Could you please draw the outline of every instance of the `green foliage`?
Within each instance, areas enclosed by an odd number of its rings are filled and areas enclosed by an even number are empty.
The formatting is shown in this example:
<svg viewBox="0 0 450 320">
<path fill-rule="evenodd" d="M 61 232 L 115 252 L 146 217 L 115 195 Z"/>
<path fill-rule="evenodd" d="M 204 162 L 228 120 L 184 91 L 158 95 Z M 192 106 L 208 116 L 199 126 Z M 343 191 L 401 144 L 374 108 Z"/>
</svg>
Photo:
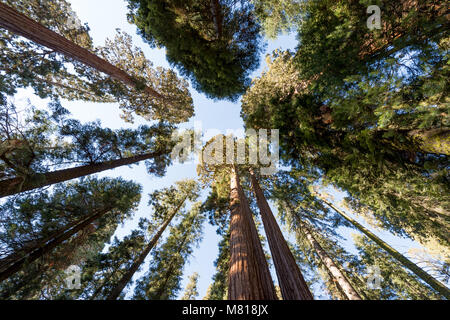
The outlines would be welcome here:
<svg viewBox="0 0 450 320">
<path fill-rule="evenodd" d="M 40 98 L 47 98 L 109 103 L 117 102 L 123 112 L 122 118 L 132 123 L 134 113 L 148 120 L 164 120 L 173 123 L 186 122 L 193 114 L 192 98 L 189 93 L 187 80 L 179 79 L 173 71 L 160 68 L 154 68 L 141 49 L 134 47 L 130 35 L 118 30 L 114 39 L 106 41 L 105 45 L 97 48 L 93 46 L 87 25 L 75 27 L 67 21 L 71 19 L 70 4 L 64 0 L 48 1 L 37 0 L 13 1 L 8 0 L 7 4 L 47 27 L 95 54 L 132 76 L 140 85 L 132 88 L 92 68 L 14 35 L 4 30 L 0 30 L 0 46 L 2 53 L 0 60 L 0 94 L 14 95 L 18 89 L 31 87 Z M 161 96 L 156 97 L 143 90 L 146 86 L 153 89 Z M 76 18 L 75 13 L 71 14 Z"/>
<path fill-rule="evenodd" d="M 223 236 L 222 240 L 219 243 L 219 253 L 217 258 L 214 263 L 214 265 L 216 268 L 216 272 L 212 277 L 213 282 L 209 289 L 209 294 L 207 297 L 208 300 L 226 300 L 227 296 L 228 284 L 228 276 L 230 259 L 229 240 L 230 236 L 228 231 Z"/>
<path fill-rule="evenodd" d="M 129 181 L 121 179 L 99 179 L 89 178 L 76 183 L 61 184 L 56 186 L 52 194 L 43 190 L 39 193 L 10 199 L 3 205 L 0 211 L 1 228 L 0 237 L 1 262 L 4 263 L 27 252 L 31 249 L 39 247 L 51 239 L 55 233 L 72 223 L 99 211 L 107 210 L 106 214 L 64 242 L 60 244 L 51 252 L 42 256 L 36 261 L 26 264 L 23 269 L 1 284 L 2 298 L 19 299 L 55 299 L 66 294 L 65 277 L 65 269 L 72 265 L 83 267 L 84 263 L 100 252 L 109 240 L 119 224 L 131 216 L 140 200 L 141 186 Z"/>
<path fill-rule="evenodd" d="M 238 96 L 244 92 L 250 81 L 248 77 L 251 71 L 257 68 L 259 61 L 258 55 L 261 50 L 261 38 L 259 34 L 259 26 L 253 14 L 253 8 L 249 1 L 223 0 L 208 1 L 204 0 L 192 0 L 188 1 L 172 0 L 160 0 L 156 1 L 140 0 L 129 0 L 129 21 L 137 25 L 143 38 L 152 46 L 165 47 L 168 60 L 193 82 L 195 88 L 212 98 L 227 98 L 235 101 Z"/>
<path fill-rule="evenodd" d="M 195 273 L 190 276 L 192 277 L 189 277 L 189 282 L 186 287 L 185 291 L 181 299 L 182 300 L 196 300 L 199 294 L 197 288 L 199 275 L 196 271 Z"/>
<path fill-rule="evenodd" d="M 180 284 L 184 266 L 192 252 L 193 248 L 201 239 L 202 228 L 205 218 L 199 209 L 201 203 L 196 203 L 192 208 L 175 227 L 170 228 L 170 234 L 163 245 L 152 252 L 152 259 L 147 273 L 141 278 L 137 282 L 133 298 L 139 300 L 163 300 L 174 299 L 181 288 Z"/>
<path fill-rule="evenodd" d="M 281 33 L 287 33 L 294 30 L 299 22 L 300 22 L 301 16 L 302 1 L 296 0 L 280 0 L 276 1 L 266 0 L 251 0 L 255 8 L 255 13 L 262 26 L 264 33 L 268 38 L 275 39 Z"/>
<path fill-rule="evenodd" d="M 380 269 L 381 275 L 380 285 L 381 289 L 377 290 L 368 290 L 367 294 L 371 299 L 378 300 L 384 300 L 399 299 L 404 300 L 408 299 L 415 300 L 437 300 L 441 299 L 440 295 L 427 286 L 414 275 L 407 271 L 396 261 L 374 243 L 367 238 L 359 235 L 355 240 L 357 248 L 360 254 L 360 261 L 353 266 L 361 272 L 367 273 L 367 268 L 365 271 L 363 265 L 370 266 L 376 266 Z"/>
<path fill-rule="evenodd" d="M 49 106 L 50 112 L 44 109 L 31 108 L 23 111 L 21 116 L 15 106 L 9 103 L 0 107 L 0 119 L 5 123 L 0 128 L 1 145 L 0 150 L 0 177 L 4 179 L 18 177 L 29 180 L 42 178 L 41 174 L 70 166 L 93 164 L 150 153 L 161 153 L 153 159 L 146 162 L 149 173 L 162 176 L 167 166 L 171 164 L 171 151 L 177 141 L 172 141 L 173 126 L 162 122 L 149 126 L 145 125 L 139 126 L 136 130 L 128 129 L 113 130 L 102 127 L 100 121 L 83 124 L 77 120 L 67 118 L 68 111 L 57 102 L 51 102 Z"/>
<path fill-rule="evenodd" d="M 387 229 L 423 240 L 433 237 L 448 246 L 448 237 L 445 233 L 450 223 L 445 212 L 449 205 L 448 162 L 447 147 L 448 121 L 448 85 L 445 80 L 448 42 L 444 30 L 435 34 L 424 26 L 428 24 L 438 28 L 440 17 L 412 30 L 408 24 L 399 39 L 389 43 L 389 51 L 383 54 L 359 57 L 355 50 L 364 50 L 365 42 L 352 38 L 355 34 L 377 37 L 390 37 L 360 31 L 352 19 L 355 15 L 362 21 L 364 11 L 353 9 L 354 2 L 309 1 L 305 7 L 308 12 L 299 30 L 301 43 L 296 54 L 276 51 L 268 61 L 269 67 L 247 92 L 243 98 L 242 116 L 248 128 L 280 128 L 280 153 L 285 164 L 321 173 L 325 181 L 349 192 L 351 196 L 369 207 Z M 441 7 L 424 6 L 428 9 L 419 14 L 418 21 Z M 422 42 L 423 35 L 431 40 L 426 43 Z M 343 32 L 348 28 L 355 32 Z M 420 23 L 413 19 L 410 23 Z"/>
</svg>

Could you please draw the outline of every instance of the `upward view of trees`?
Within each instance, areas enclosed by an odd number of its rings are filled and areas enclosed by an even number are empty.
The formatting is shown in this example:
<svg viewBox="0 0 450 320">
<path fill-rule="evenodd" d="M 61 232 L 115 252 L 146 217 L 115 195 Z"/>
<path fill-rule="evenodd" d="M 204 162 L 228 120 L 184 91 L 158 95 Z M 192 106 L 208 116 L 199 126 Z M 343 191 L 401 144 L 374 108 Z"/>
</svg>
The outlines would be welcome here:
<svg viewBox="0 0 450 320">
<path fill-rule="evenodd" d="M 89 25 L 79 21 L 68 0 L 0 0 L 0 300 L 303 300 L 326 299 L 339 300 L 450 299 L 450 221 L 449 30 L 448 7 L 445 2 L 432 0 L 367 1 L 363 0 L 128 0 L 125 15 L 145 44 L 138 48 L 132 36 L 119 29 L 102 45 L 94 45 Z M 226 100 L 240 104 L 244 129 L 279 129 L 279 144 L 254 143 L 251 138 L 219 134 L 209 138 L 200 149 L 195 180 L 184 169 L 171 171 L 182 138 L 178 131 L 194 116 L 193 90 L 213 100 Z M 77 118 L 64 105 L 69 101 L 93 108 L 100 103 L 118 105 L 123 123 L 115 129 L 104 126 L 106 118 L 88 122 Z M 262 73 L 255 75 L 268 41 L 277 40 L 283 34 L 298 40 L 294 49 L 268 52 Z M 178 71 L 153 65 L 150 48 L 164 49 L 168 63 Z M 281 155 L 274 174 L 265 175 L 262 154 Z M 379 26 L 369 25 L 371 4 L 380 7 Z M 216 249 L 217 256 L 206 257 L 195 253 L 201 244 Z M 220 242 L 211 242 L 206 223 L 214 227 Z M 68 270 L 75 270 L 78 281 L 68 283 Z M 204 266 L 214 267 L 212 279 L 204 276 Z M 202 268 L 187 269 L 194 259 Z M 132 175 L 140 163 L 146 168 Z M 251 158 L 255 147 L 258 161 Z"/>
<path fill-rule="evenodd" d="M 129 0 L 129 20 L 138 27 L 143 38 L 152 46 L 162 46 L 166 48 L 168 60 L 193 82 L 195 88 L 212 98 L 226 98 L 234 100 L 245 91 L 246 87 L 250 84 L 249 73 L 258 67 L 262 43 L 259 24 L 253 11 L 253 4 L 246 0 L 195 0 L 189 1 L 173 0 L 165 1 Z"/>
</svg>

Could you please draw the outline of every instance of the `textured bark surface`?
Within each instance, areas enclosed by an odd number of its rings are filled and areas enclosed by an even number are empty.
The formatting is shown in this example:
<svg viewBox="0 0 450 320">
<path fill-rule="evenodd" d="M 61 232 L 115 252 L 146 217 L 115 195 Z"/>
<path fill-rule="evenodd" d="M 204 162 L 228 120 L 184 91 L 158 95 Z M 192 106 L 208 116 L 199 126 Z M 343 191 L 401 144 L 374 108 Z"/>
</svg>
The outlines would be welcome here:
<svg viewBox="0 0 450 320">
<path fill-rule="evenodd" d="M 399 252 L 393 248 L 366 228 L 353 219 L 342 211 L 337 208 L 331 203 L 327 201 L 324 197 L 319 196 L 322 201 L 348 221 L 352 224 L 369 238 L 376 243 L 404 266 L 425 282 L 434 289 L 447 299 L 450 299 L 450 289 L 440 282 Z"/>
<path fill-rule="evenodd" d="M 130 268 L 128 272 L 124 275 L 117 285 L 110 294 L 107 299 L 110 300 L 116 300 L 142 264 L 146 258 L 158 241 L 166 229 L 178 212 L 185 202 L 187 198 L 186 196 L 175 210 L 171 214 L 158 231 L 137 259 Z"/>
<path fill-rule="evenodd" d="M 217 39 L 221 39 L 222 35 L 223 25 L 223 21 L 222 10 L 220 5 L 219 0 L 210 0 L 211 6 L 211 11 L 214 22 L 214 23 Z"/>
<path fill-rule="evenodd" d="M 0 181 L 0 198 L 27 191 L 74 179 L 122 166 L 127 165 L 150 159 L 162 154 L 159 152 L 157 153 L 151 153 L 124 158 L 81 166 L 42 174 L 36 174 L 38 179 L 27 180 L 23 181 L 23 178 L 14 178 Z"/>
<path fill-rule="evenodd" d="M 53 31 L 45 27 L 5 4 L 0 1 L 0 27 L 4 28 L 12 32 L 53 50 L 67 57 L 80 62 L 97 70 L 109 75 L 113 78 L 135 88 L 137 84 L 136 80 L 126 72 L 118 68 L 107 61 L 97 56 L 86 49 L 76 44 Z M 145 87 L 145 92 L 159 99 L 164 98 L 156 91 L 149 87 Z"/>
<path fill-rule="evenodd" d="M 228 300 L 277 300 L 276 293 L 270 273 L 252 215 L 243 191 L 240 185 L 239 178 L 235 167 L 231 174 L 230 211 L 231 209 L 230 226 L 230 260 L 229 281 Z"/>
<path fill-rule="evenodd" d="M 252 171 L 250 171 L 253 189 L 256 197 L 271 252 L 277 275 L 278 280 L 280 287 L 282 296 L 284 300 L 313 300 L 313 296 L 309 289 L 290 249 L 273 214 L 260 186 Z"/>
<path fill-rule="evenodd" d="M 361 300 L 360 296 L 351 284 L 338 267 L 325 251 L 319 243 L 314 237 L 311 231 L 307 228 L 305 224 L 302 224 L 303 231 L 312 247 L 319 257 L 322 262 L 325 266 L 329 272 L 329 273 L 337 283 L 346 297 L 350 300 Z"/>
<path fill-rule="evenodd" d="M 0 282 L 8 278 L 12 275 L 20 270 L 24 264 L 32 262 L 42 257 L 48 253 L 61 243 L 67 240 L 80 231 L 87 227 L 93 222 L 100 218 L 112 209 L 108 208 L 92 214 L 89 217 L 80 219 L 78 224 L 74 227 L 62 234 L 58 235 L 44 245 L 38 248 L 27 256 L 24 257 L 19 260 L 0 273 Z"/>
</svg>

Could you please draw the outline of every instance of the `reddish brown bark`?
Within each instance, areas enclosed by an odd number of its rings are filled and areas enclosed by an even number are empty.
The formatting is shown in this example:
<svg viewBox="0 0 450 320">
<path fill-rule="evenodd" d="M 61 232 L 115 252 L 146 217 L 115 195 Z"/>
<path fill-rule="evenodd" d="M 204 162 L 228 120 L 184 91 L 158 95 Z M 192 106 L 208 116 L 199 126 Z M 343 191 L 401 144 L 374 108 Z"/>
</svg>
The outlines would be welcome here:
<svg viewBox="0 0 450 320">
<path fill-rule="evenodd" d="M 313 296 L 309 289 L 307 284 L 284 237 L 260 186 L 252 170 L 250 170 L 252 184 L 268 241 L 275 267 L 282 296 L 284 300 L 313 300 Z"/>
<path fill-rule="evenodd" d="M 41 174 L 43 179 L 38 179 L 39 182 L 34 182 L 27 180 L 23 181 L 23 178 L 14 178 L 0 181 L 0 198 L 27 191 L 74 179 L 122 166 L 131 164 L 150 159 L 162 154 L 162 152 L 155 153 L 151 153 L 124 158 L 92 164 L 66 169 Z"/>
<path fill-rule="evenodd" d="M 126 72 L 118 68 L 107 61 L 97 56 L 88 50 L 67 39 L 53 31 L 45 27 L 21 13 L 5 4 L 0 1 L 0 27 L 4 28 L 12 32 L 53 50 L 67 57 L 82 63 L 106 74 L 117 80 L 121 81 L 125 84 L 136 88 L 137 84 L 136 80 Z M 145 92 L 159 99 L 165 98 L 151 87 L 145 87 Z"/>
<path fill-rule="evenodd" d="M 230 226 L 230 260 L 229 281 L 228 300 L 277 300 L 276 293 L 267 263 L 250 209 L 244 193 L 240 185 L 239 179 L 236 168 L 234 167 L 231 174 L 230 211 L 231 209 Z"/>
</svg>

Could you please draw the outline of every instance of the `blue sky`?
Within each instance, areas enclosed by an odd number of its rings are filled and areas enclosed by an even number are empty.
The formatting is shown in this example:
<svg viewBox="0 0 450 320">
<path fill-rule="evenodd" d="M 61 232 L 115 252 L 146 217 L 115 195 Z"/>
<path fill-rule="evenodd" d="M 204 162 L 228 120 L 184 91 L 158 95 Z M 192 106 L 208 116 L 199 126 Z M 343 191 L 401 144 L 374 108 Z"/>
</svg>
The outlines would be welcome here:
<svg viewBox="0 0 450 320">
<path fill-rule="evenodd" d="M 127 23 L 126 18 L 127 9 L 125 1 L 119 0 L 69 0 L 72 4 L 73 9 L 83 23 L 87 22 L 91 30 L 90 33 L 96 45 L 103 45 L 106 38 L 114 38 L 115 29 L 119 28 L 132 36 L 135 45 L 142 48 L 148 58 L 157 66 L 170 67 L 165 57 L 164 49 L 152 49 L 137 35 L 135 26 Z M 154 190 L 170 186 L 176 181 L 187 178 L 196 178 L 196 166 L 193 162 L 186 164 L 175 164 L 168 169 L 165 178 L 156 178 L 147 174 L 144 164 L 137 166 L 121 168 L 104 172 L 98 176 L 121 177 L 138 182 L 144 186 L 143 198 L 133 221 L 129 221 L 117 231 L 116 235 L 120 238 L 129 233 L 132 229 L 136 228 L 139 218 L 149 216 L 151 209 L 147 206 L 148 194 Z M 243 129 L 243 122 L 240 116 L 240 102 L 234 103 L 223 101 L 215 102 L 196 92 L 191 86 L 191 93 L 193 97 L 195 109 L 195 115 L 186 126 L 192 126 L 195 121 L 201 121 L 203 129 L 217 129 L 224 133 L 228 129 Z M 213 264 L 218 252 L 217 244 L 220 239 L 215 232 L 215 228 L 207 224 L 205 228 L 204 239 L 194 253 L 185 269 L 182 288 L 184 288 L 188 277 L 195 272 L 200 273 L 199 286 L 200 299 L 204 296 L 215 271 Z M 134 128 L 146 122 L 137 116 L 134 124 L 125 123 L 119 116 L 121 112 L 116 104 L 101 104 L 63 101 L 63 106 L 70 110 L 72 117 L 84 122 L 100 119 L 103 126 L 114 129 L 123 128 Z M 408 249 L 420 246 L 412 241 L 395 237 L 387 232 L 372 229 L 378 235 L 384 239 L 402 253 L 407 253 Z M 296 36 L 290 35 L 280 36 L 276 41 L 268 41 L 267 53 L 279 48 L 284 49 L 294 49 L 297 44 Z M 346 228 L 339 228 L 341 233 L 345 239 L 342 243 L 349 251 L 354 252 L 351 234 L 356 231 Z M 42 101 L 32 95 L 29 90 L 21 90 L 15 100 L 28 98 L 36 105 L 42 105 Z M 260 68 L 254 72 L 252 76 L 258 76 L 264 68 L 264 56 L 262 56 Z M 327 298 L 322 292 L 316 292 L 318 298 Z M 332 191 L 338 201 L 343 195 Z M 146 270 L 147 262 L 141 272 L 136 275 L 134 280 Z M 364 220 L 358 219 L 362 224 L 367 225 Z M 292 235 L 285 235 L 291 240 Z M 276 280 L 275 274 L 272 270 L 274 280 Z"/>
</svg>

